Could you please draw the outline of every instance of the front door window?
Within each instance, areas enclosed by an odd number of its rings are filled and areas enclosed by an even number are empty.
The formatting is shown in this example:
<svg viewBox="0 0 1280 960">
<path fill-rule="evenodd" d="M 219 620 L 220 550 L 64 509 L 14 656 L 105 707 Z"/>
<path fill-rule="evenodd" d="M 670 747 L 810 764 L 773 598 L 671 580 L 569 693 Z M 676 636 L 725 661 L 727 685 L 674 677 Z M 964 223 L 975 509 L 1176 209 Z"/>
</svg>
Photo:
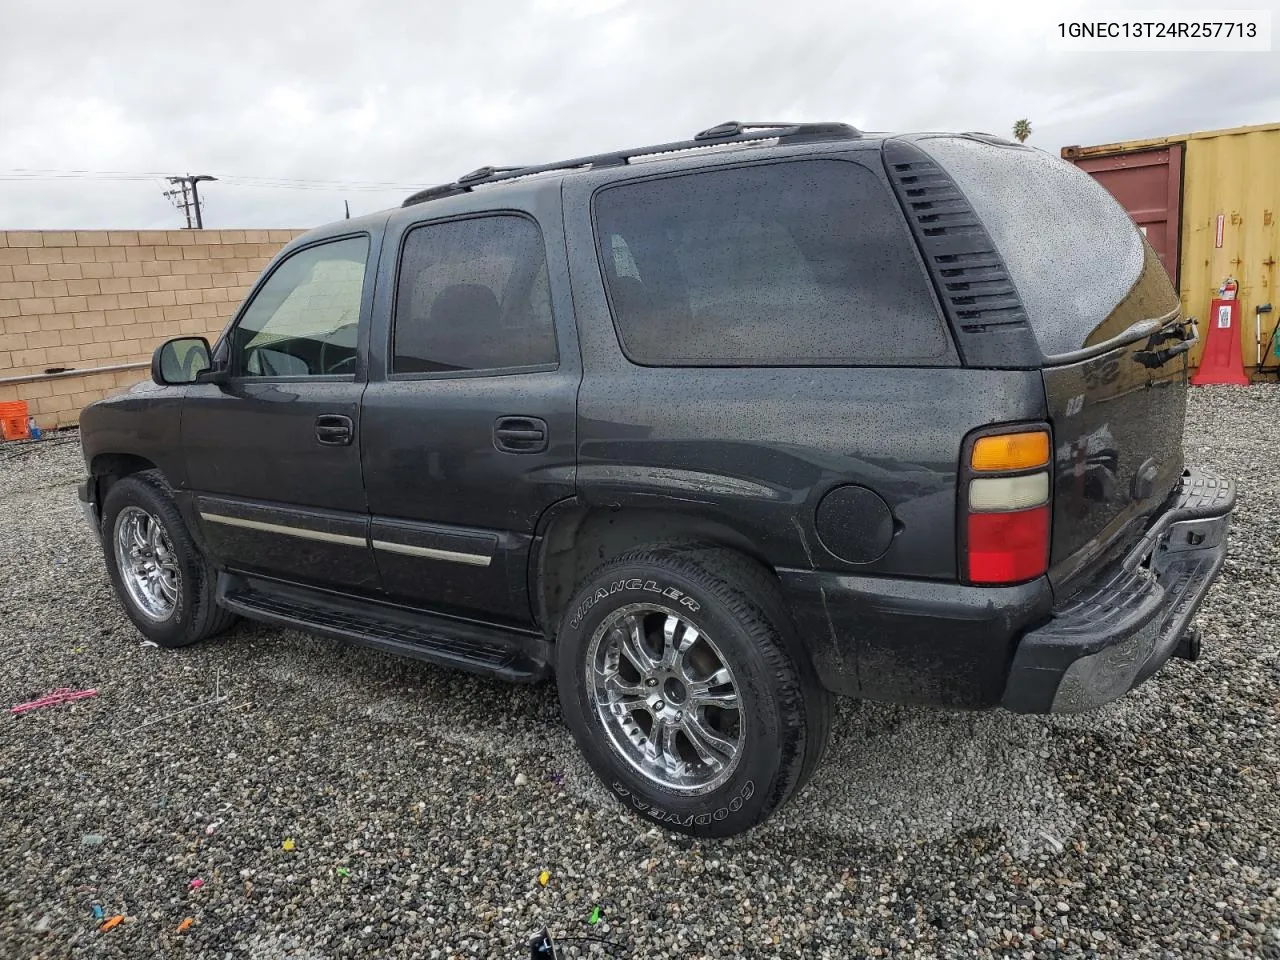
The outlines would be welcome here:
<svg viewBox="0 0 1280 960">
<path fill-rule="evenodd" d="M 367 237 L 360 236 L 312 246 L 293 254 L 273 272 L 244 312 L 231 337 L 232 375 L 243 377 L 292 377 L 353 375 L 357 352 L 357 334 L 369 243 Z"/>
</svg>

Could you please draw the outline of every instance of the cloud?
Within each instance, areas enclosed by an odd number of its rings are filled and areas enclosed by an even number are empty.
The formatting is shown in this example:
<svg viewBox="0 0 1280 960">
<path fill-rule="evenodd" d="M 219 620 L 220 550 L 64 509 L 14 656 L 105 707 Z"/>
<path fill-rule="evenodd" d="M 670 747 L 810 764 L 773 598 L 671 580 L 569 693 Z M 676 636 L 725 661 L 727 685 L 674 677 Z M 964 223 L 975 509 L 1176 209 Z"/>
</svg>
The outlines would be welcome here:
<svg viewBox="0 0 1280 960">
<path fill-rule="evenodd" d="M 1013 1 L 972 4 L 909 0 L 884 5 L 770 0 L 542 0 L 452 4 L 390 0 L 364 5 L 328 0 L 173 5 L 143 0 L 121 9 L 87 0 L 7 0 L 0 39 L 0 227 L 174 227 L 181 218 L 162 195 L 164 180 L 4 179 L 7 170 L 34 169 L 214 174 L 221 181 L 204 186 L 207 223 L 224 226 L 308 226 L 340 216 L 344 198 L 356 214 L 396 204 L 415 186 L 442 182 L 483 164 L 536 163 L 619 147 L 679 139 L 724 119 L 834 119 L 880 130 L 953 129 L 1006 133 L 1019 116 L 1032 119 L 1033 142 L 1045 149 L 1280 120 L 1280 64 L 1274 54 L 1073 53 L 1049 49 L 1048 36 L 1057 21 L 1102 10 L 1101 4 L 1074 3 L 1046 10 Z M 278 183 L 285 179 L 350 183 L 345 187 Z"/>
</svg>

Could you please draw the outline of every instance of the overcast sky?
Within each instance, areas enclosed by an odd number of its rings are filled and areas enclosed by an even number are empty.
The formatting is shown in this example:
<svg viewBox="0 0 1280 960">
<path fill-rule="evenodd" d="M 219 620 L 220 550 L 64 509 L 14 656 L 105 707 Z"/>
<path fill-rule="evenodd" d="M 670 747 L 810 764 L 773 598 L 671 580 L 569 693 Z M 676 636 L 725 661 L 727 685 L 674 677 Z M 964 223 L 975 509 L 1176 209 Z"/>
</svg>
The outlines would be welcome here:
<svg viewBox="0 0 1280 960">
<path fill-rule="evenodd" d="M 339 218 L 346 199 L 355 215 L 397 204 L 414 187 L 446 181 L 483 164 L 537 163 L 613 148 L 679 139 L 723 120 L 841 120 L 872 130 L 951 129 L 1008 133 L 1014 120 L 1027 116 L 1035 129 L 1030 143 L 1054 152 L 1064 144 L 1088 144 L 1280 120 L 1280 53 L 1069 53 L 1049 50 L 1048 37 L 1058 20 L 1105 6 L 1075 1 L 1035 14 L 1036 3 L 821 0 L 518 0 L 222 1 L 208 3 L 0 0 L 0 228 L 133 228 L 181 226 L 183 218 L 162 195 L 165 173 L 208 173 L 224 179 L 204 186 L 207 227 L 306 227 Z M 14 179 L 15 172 L 88 170 L 150 175 L 141 179 Z M 250 185 L 252 179 L 339 181 L 349 185 L 297 190 Z M 1244 5 L 1276 12 L 1278 0 L 1243 0 Z M 1214 4 L 1161 0 L 1161 7 L 1205 8 Z"/>
</svg>

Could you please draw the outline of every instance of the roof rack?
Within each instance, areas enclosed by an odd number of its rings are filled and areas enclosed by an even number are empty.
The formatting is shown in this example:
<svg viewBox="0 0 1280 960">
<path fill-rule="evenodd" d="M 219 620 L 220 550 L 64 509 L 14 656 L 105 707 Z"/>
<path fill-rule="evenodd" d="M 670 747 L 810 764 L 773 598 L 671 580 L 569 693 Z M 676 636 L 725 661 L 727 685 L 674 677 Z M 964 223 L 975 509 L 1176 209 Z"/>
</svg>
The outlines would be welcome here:
<svg viewBox="0 0 1280 960">
<path fill-rule="evenodd" d="M 635 158 L 728 144 L 775 140 L 784 143 L 798 143 L 859 138 L 862 134 L 856 128 L 844 123 L 745 122 L 728 121 L 699 132 L 690 140 L 648 146 L 599 154 L 534 166 L 512 167 L 485 166 L 459 177 L 455 182 L 432 187 L 416 192 L 402 203 L 406 207 L 432 200 L 467 192 L 477 186 L 558 170 L 593 169 L 625 165 Z"/>
</svg>

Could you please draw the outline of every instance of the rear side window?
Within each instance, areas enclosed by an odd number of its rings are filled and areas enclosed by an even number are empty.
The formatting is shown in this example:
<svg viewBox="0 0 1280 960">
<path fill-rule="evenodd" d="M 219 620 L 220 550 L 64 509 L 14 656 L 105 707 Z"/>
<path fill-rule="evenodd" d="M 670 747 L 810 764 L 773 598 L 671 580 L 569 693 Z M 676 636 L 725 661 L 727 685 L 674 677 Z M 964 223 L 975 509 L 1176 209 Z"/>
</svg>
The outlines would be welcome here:
<svg viewBox="0 0 1280 960">
<path fill-rule="evenodd" d="M 1041 348 L 1046 355 L 1069 353 L 1097 340 L 1096 332 L 1142 279 L 1144 300 L 1153 316 L 1176 307 L 1176 295 L 1163 270 L 1144 271 L 1146 241 L 1123 208 L 1093 179 L 1073 165 L 1038 150 L 994 145 L 962 137 L 923 138 L 917 145 L 935 158 L 946 170 L 978 214 L 1007 266 Z M 1108 335 L 1119 333 L 1108 325 Z"/>
<path fill-rule="evenodd" d="M 434 373 L 452 371 L 499 370 L 556 364 L 557 360 L 546 258 L 541 232 L 533 221 L 517 215 L 495 215 L 415 227 L 407 234 L 402 253 L 397 289 L 392 358 L 392 373 Z"/>
<path fill-rule="evenodd" d="M 639 363 L 657 365 L 895 365 L 944 363 L 952 359 L 951 343 L 893 196 L 872 172 L 855 163 L 836 160 L 807 160 L 701 172 L 607 187 L 594 200 L 597 246 L 620 339 L 629 358 Z"/>
</svg>

